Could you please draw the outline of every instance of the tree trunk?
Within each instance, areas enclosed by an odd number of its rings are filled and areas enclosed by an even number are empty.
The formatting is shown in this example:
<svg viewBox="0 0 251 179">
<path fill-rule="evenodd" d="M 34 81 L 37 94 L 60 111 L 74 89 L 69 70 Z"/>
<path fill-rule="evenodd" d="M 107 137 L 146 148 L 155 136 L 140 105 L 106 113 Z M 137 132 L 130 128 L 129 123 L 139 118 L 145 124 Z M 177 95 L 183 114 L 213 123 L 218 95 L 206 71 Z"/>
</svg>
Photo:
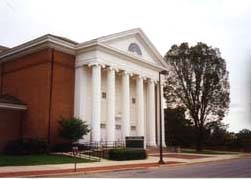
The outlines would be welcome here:
<svg viewBox="0 0 251 179">
<path fill-rule="evenodd" d="M 203 129 L 200 127 L 198 127 L 197 130 L 197 134 L 196 138 L 197 136 L 196 147 L 196 151 L 198 151 L 198 152 L 203 150 Z"/>
</svg>

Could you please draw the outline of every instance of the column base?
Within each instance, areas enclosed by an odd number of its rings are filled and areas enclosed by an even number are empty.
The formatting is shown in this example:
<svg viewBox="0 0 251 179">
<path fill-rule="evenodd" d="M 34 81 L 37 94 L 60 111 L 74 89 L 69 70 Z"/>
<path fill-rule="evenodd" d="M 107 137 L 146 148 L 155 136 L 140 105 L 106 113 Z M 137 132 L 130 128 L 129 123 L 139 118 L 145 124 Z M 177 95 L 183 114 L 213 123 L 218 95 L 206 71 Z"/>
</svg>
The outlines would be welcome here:
<svg viewBox="0 0 251 179">
<path fill-rule="evenodd" d="M 166 146 L 165 142 L 162 142 L 162 147 L 166 147 Z"/>
<path fill-rule="evenodd" d="M 154 142 L 150 142 L 146 144 L 148 145 L 146 146 L 153 147 L 157 147 L 157 144 Z"/>
<path fill-rule="evenodd" d="M 162 146 L 163 147 L 167 147 L 165 143 L 163 141 Z M 159 147 L 159 144 L 155 145 L 158 147 Z"/>
</svg>

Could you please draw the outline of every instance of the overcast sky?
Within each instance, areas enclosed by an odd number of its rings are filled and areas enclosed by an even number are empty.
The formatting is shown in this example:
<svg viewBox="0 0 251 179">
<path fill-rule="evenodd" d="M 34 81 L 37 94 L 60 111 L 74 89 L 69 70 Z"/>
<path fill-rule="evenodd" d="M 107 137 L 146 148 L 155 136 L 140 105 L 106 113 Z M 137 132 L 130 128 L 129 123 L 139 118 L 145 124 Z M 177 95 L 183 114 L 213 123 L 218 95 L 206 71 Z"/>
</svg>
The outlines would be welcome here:
<svg viewBox="0 0 251 179">
<path fill-rule="evenodd" d="M 247 128 L 251 129 L 251 72 L 251 0 L 183 0 L 92 0 L 71 0 L 67 1 L 59 0 L 0 0 L 0 45 L 12 47 L 45 34 L 49 33 L 66 37 L 79 42 L 83 42 L 101 36 L 139 27 L 143 30 L 163 56 L 173 44 L 179 44 L 182 42 L 188 42 L 193 45 L 198 42 L 204 42 L 213 47 L 219 48 L 223 56 L 226 60 L 228 69 L 230 73 L 231 95 L 231 100 L 230 111 L 224 122 L 229 124 L 229 131 L 238 131 L 243 128 Z"/>
</svg>

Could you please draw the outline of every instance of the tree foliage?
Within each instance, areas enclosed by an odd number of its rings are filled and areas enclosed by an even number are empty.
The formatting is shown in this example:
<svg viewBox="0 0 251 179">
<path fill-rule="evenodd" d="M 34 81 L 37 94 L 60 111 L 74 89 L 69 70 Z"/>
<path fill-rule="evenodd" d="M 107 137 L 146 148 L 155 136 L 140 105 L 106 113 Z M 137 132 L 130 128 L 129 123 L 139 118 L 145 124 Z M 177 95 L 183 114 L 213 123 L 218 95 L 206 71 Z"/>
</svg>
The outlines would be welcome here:
<svg viewBox="0 0 251 179">
<path fill-rule="evenodd" d="M 194 128 L 190 120 L 186 119 L 185 113 L 186 109 L 183 107 L 178 107 L 176 108 L 169 108 L 165 109 L 165 136 L 166 144 L 169 146 L 191 147 L 195 144 L 194 141 Z"/>
<path fill-rule="evenodd" d="M 182 43 L 180 46 L 174 45 L 170 49 L 165 56 L 165 60 L 169 65 L 168 74 L 166 77 L 166 85 L 164 93 L 167 100 L 168 105 L 182 105 L 187 108 L 189 114 L 196 129 L 197 143 L 197 150 L 202 150 L 203 132 L 206 124 L 213 121 L 217 121 L 223 119 L 228 109 L 230 100 L 229 93 L 229 89 L 228 72 L 226 68 L 225 60 L 221 57 L 218 49 L 214 49 L 203 43 L 199 43 L 195 46 L 189 47 L 188 43 Z"/>
<path fill-rule="evenodd" d="M 229 140 L 229 134 L 227 130 L 228 126 L 220 121 L 214 121 L 207 123 L 207 125 L 205 127 L 205 145 L 208 146 L 225 146 L 227 143 L 228 138 Z"/>
<path fill-rule="evenodd" d="M 244 148 L 247 147 L 251 147 L 251 130 L 245 129 L 242 130 L 238 133 L 237 134 L 236 133 L 237 139 L 239 146 Z"/>
<path fill-rule="evenodd" d="M 62 118 L 59 122 L 60 127 L 59 130 L 59 136 L 62 138 L 72 142 L 72 143 L 75 142 L 80 139 L 83 139 L 83 136 L 88 134 L 90 131 L 87 124 L 85 122 L 78 118 L 73 117 L 71 118 Z"/>
</svg>

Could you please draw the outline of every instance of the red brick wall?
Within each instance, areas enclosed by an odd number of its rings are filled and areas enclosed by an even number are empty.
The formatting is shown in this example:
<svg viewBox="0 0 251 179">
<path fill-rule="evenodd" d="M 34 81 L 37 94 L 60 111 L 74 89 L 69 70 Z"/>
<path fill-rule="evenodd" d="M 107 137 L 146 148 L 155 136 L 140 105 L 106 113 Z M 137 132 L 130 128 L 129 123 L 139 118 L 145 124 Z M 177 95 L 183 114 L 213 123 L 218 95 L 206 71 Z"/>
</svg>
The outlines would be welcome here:
<svg viewBox="0 0 251 179">
<path fill-rule="evenodd" d="M 2 84 L 2 64 L 0 64 L 0 94 L 1 96 Z"/>
<path fill-rule="evenodd" d="M 50 67 L 50 57 L 51 49 L 46 49 L 41 51 L 13 60 L 9 62 L 4 65 L 3 86 L 3 92 L 14 96 L 18 98 L 24 102 L 28 105 L 28 109 L 26 117 L 24 124 L 24 137 L 32 137 L 37 136 L 43 138 L 47 138 L 48 118 L 49 91 Z"/>
<path fill-rule="evenodd" d="M 2 151 L 2 150 L 6 144 L 10 141 L 15 140 L 19 138 L 21 134 L 21 112 L 12 110 L 0 109 L 0 147 L 0 151 Z"/>
<path fill-rule="evenodd" d="M 70 55 L 65 54 L 49 48 L 19 58 L 8 62 L 4 64 L 3 87 L 3 92 L 14 96 L 25 102 L 28 106 L 28 110 L 25 117 L 24 124 L 24 137 L 39 137 L 48 139 L 49 134 L 52 144 L 58 141 L 57 132 L 57 122 L 60 116 L 69 116 L 73 115 L 74 85 L 74 71 L 75 57 Z M 53 64 L 52 97 L 50 99 L 51 88 L 51 69 L 52 59 L 54 60 Z M 49 123 L 50 122 L 51 129 L 48 133 Z M 6 131 L 10 129 L 11 128 L 6 128 Z"/>
<path fill-rule="evenodd" d="M 51 142 L 54 143 L 58 143 L 59 141 L 57 129 L 58 129 L 58 120 L 60 120 L 62 116 L 63 117 L 71 117 L 73 116 L 74 106 L 74 84 L 75 73 L 74 69 L 75 63 L 75 57 L 73 56 L 62 53 L 63 52 L 54 51 L 54 65 L 53 82 L 52 99 L 51 126 Z"/>
</svg>

